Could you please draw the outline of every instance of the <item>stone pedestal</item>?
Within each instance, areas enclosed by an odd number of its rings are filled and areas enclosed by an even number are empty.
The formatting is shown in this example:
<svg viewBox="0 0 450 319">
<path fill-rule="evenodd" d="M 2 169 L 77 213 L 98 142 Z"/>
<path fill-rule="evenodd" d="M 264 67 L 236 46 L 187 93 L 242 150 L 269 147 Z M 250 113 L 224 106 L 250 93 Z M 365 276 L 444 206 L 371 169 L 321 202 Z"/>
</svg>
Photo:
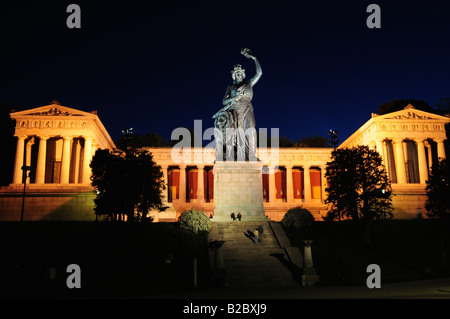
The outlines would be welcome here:
<svg viewBox="0 0 450 319">
<path fill-rule="evenodd" d="M 311 245 L 313 241 L 311 240 L 303 240 L 304 244 L 304 258 L 302 276 L 302 285 L 305 286 L 315 285 L 319 280 L 319 277 L 314 267 L 313 266 L 313 262 L 311 250 Z"/>
<path fill-rule="evenodd" d="M 218 222 L 227 222 L 231 221 L 231 214 L 234 212 L 236 216 L 240 211 L 243 221 L 268 221 L 263 204 L 262 171 L 262 162 L 216 162 L 214 165 L 214 171 L 215 205 L 213 221 Z"/>
</svg>

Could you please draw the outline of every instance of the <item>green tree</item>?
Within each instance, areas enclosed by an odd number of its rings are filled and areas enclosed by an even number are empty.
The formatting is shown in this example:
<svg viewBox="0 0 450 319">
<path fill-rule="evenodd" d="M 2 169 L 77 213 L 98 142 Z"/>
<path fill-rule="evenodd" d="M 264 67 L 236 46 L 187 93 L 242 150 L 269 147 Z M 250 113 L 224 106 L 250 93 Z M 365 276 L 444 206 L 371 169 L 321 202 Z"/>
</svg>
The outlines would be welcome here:
<svg viewBox="0 0 450 319">
<path fill-rule="evenodd" d="M 298 139 L 295 143 L 294 139 L 290 139 L 286 136 L 279 136 L 279 147 L 288 147 L 286 148 L 295 147 L 297 148 L 302 147 L 329 147 L 329 143 L 328 139 L 320 135 L 316 135 L 312 137 L 310 136 Z M 270 138 L 267 143 L 267 146 L 270 146 Z"/>
<path fill-rule="evenodd" d="M 438 113 L 442 115 L 446 115 L 450 114 L 450 97 L 441 97 L 435 104 Z"/>
<path fill-rule="evenodd" d="M 286 228 L 292 228 L 300 230 L 300 229 L 312 226 L 313 222 L 314 222 L 314 218 L 310 211 L 300 206 L 288 209 L 281 222 Z"/>
<path fill-rule="evenodd" d="M 371 150 L 366 146 L 359 146 L 359 147 L 347 149 L 337 149 L 332 152 L 332 161 L 327 163 L 325 176 L 328 182 L 328 186 L 326 189 L 328 196 L 325 202 L 332 205 L 331 209 L 326 216 L 326 220 L 339 220 L 349 218 L 358 221 L 368 221 L 374 219 L 392 217 L 391 186 L 380 156 L 378 152 Z"/>
<path fill-rule="evenodd" d="M 91 179 L 97 195 L 94 201 L 96 205 L 95 210 L 97 215 L 106 215 L 112 220 L 123 220 L 126 215 L 128 221 L 141 221 L 148 220 L 147 215 L 151 209 L 163 210 L 162 197 L 161 193 L 164 188 L 163 174 L 160 168 L 154 163 L 152 154 L 147 151 L 131 147 L 122 149 L 108 150 L 98 150 L 95 154 L 91 162 L 92 174 Z"/>
<path fill-rule="evenodd" d="M 184 211 L 180 216 L 178 221 L 182 229 L 186 229 L 198 234 L 198 232 L 206 231 L 207 233 L 211 228 L 211 221 L 206 215 L 203 211 L 198 211 L 194 209 L 189 209 L 191 210 Z"/>
<path fill-rule="evenodd" d="M 440 158 L 439 162 L 433 164 L 428 180 L 426 182 L 426 190 L 427 198 L 425 206 L 427 210 L 427 215 L 430 217 L 440 218 L 446 220 L 450 220 L 450 171 L 447 159 Z"/>
<path fill-rule="evenodd" d="M 308 136 L 304 138 L 300 139 L 295 143 L 294 142 L 294 147 L 329 147 L 329 141 L 326 137 L 319 135 L 315 135 L 314 137 Z"/>
<path fill-rule="evenodd" d="M 379 107 L 377 112 L 379 116 L 380 115 L 381 115 L 397 111 L 402 110 L 409 104 L 411 104 L 417 109 L 428 112 L 434 113 L 436 112 L 427 102 L 423 100 L 409 99 L 393 99 L 389 102 L 383 102 Z"/>
<path fill-rule="evenodd" d="M 286 136 L 280 136 L 279 139 L 279 147 L 293 147 L 294 145 L 294 140 L 292 139 L 290 139 Z"/>
<path fill-rule="evenodd" d="M 116 146 L 122 149 L 128 147 L 133 147 L 137 148 L 142 147 L 167 147 L 171 145 L 169 141 L 168 141 L 157 133 L 153 133 L 149 131 L 145 135 L 141 136 L 140 134 L 134 134 L 131 132 L 128 134 L 124 134 L 115 141 Z"/>
</svg>

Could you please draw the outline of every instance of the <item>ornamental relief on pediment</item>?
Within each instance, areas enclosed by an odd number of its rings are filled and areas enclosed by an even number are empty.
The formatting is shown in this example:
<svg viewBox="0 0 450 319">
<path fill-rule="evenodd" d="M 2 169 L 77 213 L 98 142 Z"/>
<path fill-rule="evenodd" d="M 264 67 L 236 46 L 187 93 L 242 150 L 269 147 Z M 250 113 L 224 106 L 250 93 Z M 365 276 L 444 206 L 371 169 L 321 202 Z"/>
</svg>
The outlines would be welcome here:
<svg viewBox="0 0 450 319">
<path fill-rule="evenodd" d="M 424 115 L 420 115 L 414 112 L 407 112 L 407 114 L 403 114 L 392 117 L 391 119 L 431 119 L 431 117 Z"/>
<path fill-rule="evenodd" d="M 378 130 L 381 131 L 414 131 L 418 132 L 429 131 L 433 131 L 438 132 L 443 130 L 443 125 L 441 124 L 432 124 L 429 123 L 425 124 L 381 124 L 377 126 Z"/>
<path fill-rule="evenodd" d="M 32 129 L 38 129 L 36 128 L 45 129 L 85 129 L 91 127 L 90 123 L 87 121 L 79 121 L 49 120 L 21 120 L 17 121 L 17 128 Z"/>
<path fill-rule="evenodd" d="M 26 115 L 30 115 L 49 116 L 71 116 L 76 115 L 72 113 L 67 111 L 63 111 L 55 107 L 53 107 L 46 111 L 31 113 L 30 113 Z"/>
</svg>

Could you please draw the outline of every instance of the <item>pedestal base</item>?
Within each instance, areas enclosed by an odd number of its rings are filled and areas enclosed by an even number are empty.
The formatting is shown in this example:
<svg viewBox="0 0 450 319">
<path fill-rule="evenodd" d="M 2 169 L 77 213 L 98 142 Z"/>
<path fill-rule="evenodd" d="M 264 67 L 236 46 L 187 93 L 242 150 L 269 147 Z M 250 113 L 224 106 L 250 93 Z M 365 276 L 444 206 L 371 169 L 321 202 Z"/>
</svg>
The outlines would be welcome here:
<svg viewBox="0 0 450 319">
<path fill-rule="evenodd" d="M 315 268 L 303 268 L 302 279 L 302 285 L 305 286 L 312 286 L 319 282 L 319 276 L 316 271 Z"/>
<path fill-rule="evenodd" d="M 231 215 L 233 212 L 236 216 L 241 213 L 243 221 L 268 221 L 263 204 L 262 173 L 262 168 L 263 164 L 260 162 L 216 162 L 214 166 L 215 204 L 213 221 L 220 222 L 227 222 L 231 221 Z"/>
</svg>

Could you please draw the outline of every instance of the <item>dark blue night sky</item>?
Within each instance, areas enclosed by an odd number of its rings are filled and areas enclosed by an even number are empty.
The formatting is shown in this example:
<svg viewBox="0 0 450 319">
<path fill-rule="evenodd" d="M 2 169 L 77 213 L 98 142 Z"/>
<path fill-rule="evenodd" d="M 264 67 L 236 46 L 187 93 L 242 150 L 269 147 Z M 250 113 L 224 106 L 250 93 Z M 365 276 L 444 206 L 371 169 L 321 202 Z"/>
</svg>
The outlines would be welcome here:
<svg viewBox="0 0 450 319">
<path fill-rule="evenodd" d="M 243 64 L 249 79 L 256 71 L 253 62 L 240 54 L 240 48 L 249 47 L 262 63 L 263 76 L 254 89 L 254 105 L 257 128 L 280 128 L 280 134 L 296 140 L 307 136 L 326 135 L 329 129 L 339 130 L 341 142 L 368 120 L 381 103 L 396 99 L 424 99 L 433 107 L 440 97 L 450 97 L 450 6 L 447 1 L 161 1 L 74 1 L 38 1 L 1 4 L 0 30 L 2 42 L 0 66 L 0 99 L 21 103 L 24 108 L 39 107 L 55 99 L 66 106 L 87 111 L 98 110 L 98 115 L 113 138 L 120 136 L 122 129 L 133 127 L 136 133 L 145 134 L 148 130 L 170 139 L 171 131 L 178 127 L 193 128 L 195 119 L 203 119 L 203 129 L 213 126 L 212 115 L 219 109 L 227 85 L 231 84 L 231 71 L 235 63 Z M 71 2 L 81 6 L 81 29 L 68 29 L 66 8 Z M 368 29 L 366 8 L 371 2 L 381 6 L 381 29 Z"/>
</svg>

